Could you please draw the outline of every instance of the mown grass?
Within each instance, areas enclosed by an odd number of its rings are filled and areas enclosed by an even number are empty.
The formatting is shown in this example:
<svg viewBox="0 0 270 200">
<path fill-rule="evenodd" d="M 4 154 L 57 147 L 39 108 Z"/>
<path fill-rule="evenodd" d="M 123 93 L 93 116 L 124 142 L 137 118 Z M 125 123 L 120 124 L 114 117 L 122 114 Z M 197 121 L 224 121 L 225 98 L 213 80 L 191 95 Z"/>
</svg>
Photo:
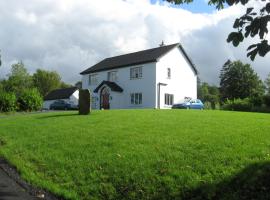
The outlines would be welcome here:
<svg viewBox="0 0 270 200">
<path fill-rule="evenodd" d="M 270 114 L 264 114 L 217 111 L 168 110 L 113 110 L 109 111 L 94 111 L 90 116 L 80 116 L 75 112 L 64 112 L 5 117 L 0 119 L 0 155 L 4 157 L 17 167 L 23 178 L 33 184 L 46 189 L 67 199 L 214 199 L 240 199 L 244 196 L 261 195 L 262 198 L 270 198 L 265 190 L 270 189 L 270 184 L 257 184 L 258 182 L 264 183 L 261 179 L 270 178 L 270 136 Z"/>
</svg>

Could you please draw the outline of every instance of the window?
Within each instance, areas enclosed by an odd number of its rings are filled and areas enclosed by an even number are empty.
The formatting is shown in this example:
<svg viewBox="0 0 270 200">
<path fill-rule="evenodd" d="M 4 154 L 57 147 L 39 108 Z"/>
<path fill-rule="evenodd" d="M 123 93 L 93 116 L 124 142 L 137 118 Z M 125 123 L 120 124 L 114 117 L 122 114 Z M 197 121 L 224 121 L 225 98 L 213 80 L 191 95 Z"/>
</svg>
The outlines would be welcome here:
<svg viewBox="0 0 270 200">
<path fill-rule="evenodd" d="M 165 94 L 165 105 L 173 105 L 174 99 L 174 95 L 172 94 Z"/>
<path fill-rule="evenodd" d="M 167 78 L 170 79 L 171 77 L 171 68 L 167 68 Z"/>
<path fill-rule="evenodd" d="M 135 68 L 130 68 L 130 79 L 133 79 L 142 78 L 142 67 L 133 67 Z"/>
<path fill-rule="evenodd" d="M 131 93 L 131 104 L 134 105 L 138 105 L 142 104 L 142 93 Z"/>
<path fill-rule="evenodd" d="M 97 75 L 98 74 L 92 74 L 90 75 L 89 76 L 89 85 L 97 85 L 98 80 Z"/>
<path fill-rule="evenodd" d="M 108 81 L 113 81 L 111 82 L 117 81 L 117 71 L 110 71 L 112 72 L 108 72 Z"/>
</svg>

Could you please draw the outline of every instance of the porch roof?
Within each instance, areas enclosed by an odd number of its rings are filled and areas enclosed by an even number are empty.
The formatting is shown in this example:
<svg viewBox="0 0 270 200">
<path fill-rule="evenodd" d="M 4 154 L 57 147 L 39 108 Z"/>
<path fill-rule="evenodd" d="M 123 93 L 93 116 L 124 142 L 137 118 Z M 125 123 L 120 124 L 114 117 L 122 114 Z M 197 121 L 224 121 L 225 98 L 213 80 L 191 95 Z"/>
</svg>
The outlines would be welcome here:
<svg viewBox="0 0 270 200">
<path fill-rule="evenodd" d="M 112 91 L 119 92 L 123 92 L 123 90 L 119 85 L 114 82 L 108 81 L 103 81 L 102 83 L 98 85 L 96 89 L 95 88 L 94 93 L 98 93 L 99 89 L 104 85 L 108 86 Z"/>
</svg>

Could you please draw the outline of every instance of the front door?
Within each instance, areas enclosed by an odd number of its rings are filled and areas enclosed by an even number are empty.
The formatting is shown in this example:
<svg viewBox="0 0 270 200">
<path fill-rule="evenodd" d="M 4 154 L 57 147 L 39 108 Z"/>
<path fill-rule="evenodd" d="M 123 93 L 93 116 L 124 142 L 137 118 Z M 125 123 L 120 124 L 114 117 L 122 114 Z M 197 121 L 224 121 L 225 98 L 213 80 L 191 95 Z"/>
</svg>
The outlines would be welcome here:
<svg viewBox="0 0 270 200">
<path fill-rule="evenodd" d="M 100 97 L 101 101 L 101 110 L 102 108 L 104 109 L 108 109 L 110 108 L 110 104 L 109 100 L 110 96 L 109 89 L 106 87 L 104 87 L 101 91 Z"/>
</svg>

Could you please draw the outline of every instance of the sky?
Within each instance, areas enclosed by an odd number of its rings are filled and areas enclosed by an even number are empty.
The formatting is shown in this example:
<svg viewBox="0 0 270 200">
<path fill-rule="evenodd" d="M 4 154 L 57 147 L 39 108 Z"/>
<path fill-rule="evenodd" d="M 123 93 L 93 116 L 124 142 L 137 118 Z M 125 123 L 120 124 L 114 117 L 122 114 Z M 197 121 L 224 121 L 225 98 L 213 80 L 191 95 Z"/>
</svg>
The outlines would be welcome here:
<svg viewBox="0 0 270 200">
<path fill-rule="evenodd" d="M 246 57 L 246 49 L 252 41 L 248 40 L 237 48 L 226 42 L 227 35 L 233 30 L 232 26 L 235 18 L 245 12 L 245 8 L 241 6 L 234 6 L 218 11 L 208 6 L 206 0 L 197 0 L 192 4 L 181 6 L 176 6 L 155 0 L 111 0 L 106 2 L 98 0 L 26 0 L 22 1 L 11 0 L 7 1 L 0 1 L 0 46 L 3 64 L 0 68 L 0 78 L 6 78 L 10 71 L 11 65 L 19 61 L 23 61 L 29 72 L 34 73 L 38 68 L 57 71 L 65 82 L 74 83 L 81 80 L 80 72 L 107 57 L 113 56 L 156 47 L 163 41 L 167 44 L 180 42 L 198 69 L 200 79 L 209 83 L 219 85 L 219 73 L 223 64 L 229 59 L 234 60 L 241 60 L 246 63 L 250 63 L 259 76 L 264 79 L 270 71 L 268 64 L 270 60 L 270 56 L 256 58 L 255 63 Z"/>
</svg>

